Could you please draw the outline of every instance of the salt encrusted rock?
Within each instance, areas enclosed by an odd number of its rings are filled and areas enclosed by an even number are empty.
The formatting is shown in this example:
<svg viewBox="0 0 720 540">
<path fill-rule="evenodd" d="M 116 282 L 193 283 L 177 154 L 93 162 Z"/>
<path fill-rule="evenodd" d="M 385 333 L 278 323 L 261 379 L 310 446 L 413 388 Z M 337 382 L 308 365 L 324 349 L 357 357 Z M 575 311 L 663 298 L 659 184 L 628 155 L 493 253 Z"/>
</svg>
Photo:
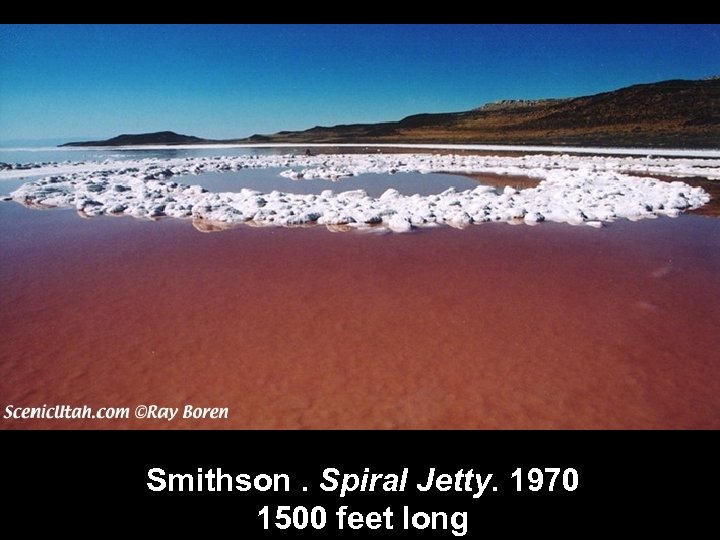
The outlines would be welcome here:
<svg viewBox="0 0 720 540">
<path fill-rule="evenodd" d="M 541 213 L 537 212 L 530 212 L 525 214 L 524 218 L 525 223 L 533 225 L 540 222 L 544 221 L 545 217 Z"/>
<path fill-rule="evenodd" d="M 408 219 L 397 214 L 395 214 L 388 219 L 387 224 L 389 229 L 395 232 L 407 232 L 412 229 L 412 225 Z"/>
<path fill-rule="evenodd" d="M 94 183 L 90 183 L 84 188 L 88 191 L 92 193 L 96 193 L 101 192 L 105 190 L 105 186 L 104 184 Z"/>
</svg>

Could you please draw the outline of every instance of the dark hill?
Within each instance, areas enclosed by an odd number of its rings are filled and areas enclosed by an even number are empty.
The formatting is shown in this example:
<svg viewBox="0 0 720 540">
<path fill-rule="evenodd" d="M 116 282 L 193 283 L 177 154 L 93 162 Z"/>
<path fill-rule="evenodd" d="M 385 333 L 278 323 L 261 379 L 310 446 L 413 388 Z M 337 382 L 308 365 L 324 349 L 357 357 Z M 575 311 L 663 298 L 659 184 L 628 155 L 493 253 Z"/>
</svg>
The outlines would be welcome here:
<svg viewBox="0 0 720 540">
<path fill-rule="evenodd" d="M 412 115 L 396 122 L 319 127 L 300 132 L 286 132 L 263 136 L 263 142 L 326 143 L 360 142 L 377 143 L 409 142 L 418 143 L 538 144 L 621 146 L 698 147 L 720 148 L 720 79 L 694 81 L 674 80 L 633 86 L 595 95 L 575 98 L 522 101 L 505 100 L 466 112 Z"/>
<path fill-rule="evenodd" d="M 106 140 L 98 141 L 72 142 L 67 143 L 59 146 L 124 146 L 147 145 L 159 144 L 166 145 L 195 144 L 199 144 L 217 142 L 207 139 L 203 139 L 198 137 L 179 134 L 171 131 L 161 131 L 161 132 L 138 134 L 123 134 Z"/>
</svg>

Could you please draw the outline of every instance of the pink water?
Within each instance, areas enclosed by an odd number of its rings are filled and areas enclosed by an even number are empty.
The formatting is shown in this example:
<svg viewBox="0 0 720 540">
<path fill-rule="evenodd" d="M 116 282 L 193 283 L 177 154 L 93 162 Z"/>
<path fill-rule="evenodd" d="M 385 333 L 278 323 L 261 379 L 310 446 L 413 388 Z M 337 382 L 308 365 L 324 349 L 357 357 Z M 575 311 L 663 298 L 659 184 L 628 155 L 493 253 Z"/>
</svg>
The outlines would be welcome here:
<svg viewBox="0 0 720 540">
<path fill-rule="evenodd" d="M 208 235 L 196 231 L 189 222 L 168 219 L 153 223 L 126 218 L 80 219 L 73 211 L 31 211 L 13 203 L 0 204 L 2 262 L 0 266 L 0 406 L 34 406 L 58 404 L 133 407 L 142 404 L 230 407 L 228 420 L 0 420 L 2 428 L 720 428 L 720 220 L 695 216 L 639 222 L 617 222 L 600 230 L 544 223 L 536 227 L 486 224 L 460 231 L 444 227 L 409 235 L 334 234 L 321 227 L 286 229 L 244 227 Z"/>
</svg>

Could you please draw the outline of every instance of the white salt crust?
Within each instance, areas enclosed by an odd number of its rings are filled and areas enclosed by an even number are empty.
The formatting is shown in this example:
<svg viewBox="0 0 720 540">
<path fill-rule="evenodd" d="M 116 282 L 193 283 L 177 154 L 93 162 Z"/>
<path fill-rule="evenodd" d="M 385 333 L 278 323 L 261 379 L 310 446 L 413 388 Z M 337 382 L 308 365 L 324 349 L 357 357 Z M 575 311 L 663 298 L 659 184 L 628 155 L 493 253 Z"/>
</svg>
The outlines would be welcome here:
<svg viewBox="0 0 720 540">
<path fill-rule="evenodd" d="M 676 217 L 681 211 L 698 207 L 710 201 L 704 190 L 679 181 L 665 182 L 651 176 L 720 178 L 720 159 L 572 155 L 478 156 L 412 154 L 334 154 L 310 156 L 281 155 L 167 159 L 42 164 L 31 173 L 48 175 L 27 183 L 11 193 L 10 198 L 27 206 L 72 207 L 89 216 L 108 214 L 150 218 L 168 217 L 191 218 L 200 229 L 231 227 L 244 222 L 262 225 L 289 226 L 317 223 L 329 226 L 332 230 L 368 228 L 405 232 L 417 227 L 445 224 L 457 227 L 489 221 L 534 223 L 549 221 L 598 227 L 621 217 L 634 220 L 664 215 Z M 538 186 L 520 191 L 507 187 L 503 191 L 480 185 L 473 190 L 458 191 L 451 189 L 432 195 L 402 195 L 392 188 L 376 199 L 361 191 L 326 190 L 319 194 L 305 195 L 274 191 L 266 193 L 245 189 L 235 193 L 210 193 L 199 186 L 182 182 L 193 174 L 271 167 L 285 169 L 279 174 L 296 180 L 321 178 L 335 181 L 361 174 L 422 172 L 487 173 L 538 178 Z M 11 177 L 13 170 L 5 171 L 3 177 Z"/>
</svg>

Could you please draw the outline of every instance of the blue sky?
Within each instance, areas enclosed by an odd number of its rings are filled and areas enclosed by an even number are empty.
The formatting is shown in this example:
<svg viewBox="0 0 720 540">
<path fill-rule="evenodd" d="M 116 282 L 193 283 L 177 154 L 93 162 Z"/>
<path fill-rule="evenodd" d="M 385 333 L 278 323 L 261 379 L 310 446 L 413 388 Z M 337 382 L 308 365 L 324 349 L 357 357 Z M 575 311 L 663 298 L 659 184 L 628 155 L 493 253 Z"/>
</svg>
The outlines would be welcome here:
<svg viewBox="0 0 720 540">
<path fill-rule="evenodd" d="M 543 25 L 337 25 L 161 26 L 151 25 L 0 25 L 0 140 L 101 137 L 166 129 L 211 138 L 235 137 L 343 123 L 370 122 L 398 119 L 413 113 L 466 110 L 497 99 L 563 97 L 591 94 L 632 84 L 675 78 L 695 79 L 717 74 L 720 67 L 720 25 L 613 25 L 609 26 Z"/>
</svg>

